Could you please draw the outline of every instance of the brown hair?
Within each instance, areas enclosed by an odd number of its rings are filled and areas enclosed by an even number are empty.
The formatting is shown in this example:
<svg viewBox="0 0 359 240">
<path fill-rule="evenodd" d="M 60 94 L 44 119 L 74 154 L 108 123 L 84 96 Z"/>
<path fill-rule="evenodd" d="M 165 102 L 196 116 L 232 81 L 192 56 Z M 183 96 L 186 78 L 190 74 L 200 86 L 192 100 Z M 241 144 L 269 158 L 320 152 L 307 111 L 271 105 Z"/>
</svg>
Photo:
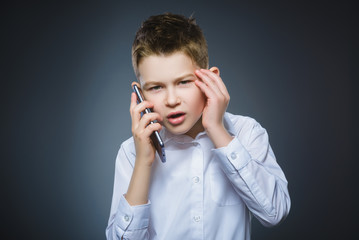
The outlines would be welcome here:
<svg viewBox="0 0 359 240">
<path fill-rule="evenodd" d="M 153 55 L 169 55 L 181 50 L 186 54 L 201 68 L 208 68 L 208 50 L 206 41 L 201 29 L 196 23 L 194 17 L 186 18 L 185 16 L 168 13 L 160 15 L 152 16 L 142 23 L 142 25 L 137 32 L 132 47 L 132 63 L 136 76 L 139 77 L 138 65 L 143 58 Z"/>
</svg>

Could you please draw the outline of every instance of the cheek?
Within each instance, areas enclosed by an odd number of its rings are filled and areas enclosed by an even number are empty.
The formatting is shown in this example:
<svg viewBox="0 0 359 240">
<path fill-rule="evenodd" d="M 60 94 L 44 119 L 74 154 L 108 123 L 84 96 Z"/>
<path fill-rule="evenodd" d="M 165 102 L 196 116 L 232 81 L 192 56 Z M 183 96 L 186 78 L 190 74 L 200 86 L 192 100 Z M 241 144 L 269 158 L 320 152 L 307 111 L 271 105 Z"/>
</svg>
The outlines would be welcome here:
<svg viewBox="0 0 359 240">
<path fill-rule="evenodd" d="M 153 110 L 155 111 L 153 112 L 161 113 L 162 105 L 161 106 L 161 101 L 157 100 L 159 99 L 156 100 L 156 98 L 154 99 L 149 100 L 150 102 L 154 104 Z"/>
<path fill-rule="evenodd" d="M 193 96 L 193 105 L 195 111 L 196 109 L 196 112 L 202 112 L 206 102 L 206 97 L 203 92 L 199 90 L 199 91 L 194 92 L 192 96 Z"/>
<path fill-rule="evenodd" d="M 202 113 L 205 106 L 205 102 L 206 103 L 204 98 L 203 97 L 198 100 L 197 109 L 198 112 Z"/>
</svg>

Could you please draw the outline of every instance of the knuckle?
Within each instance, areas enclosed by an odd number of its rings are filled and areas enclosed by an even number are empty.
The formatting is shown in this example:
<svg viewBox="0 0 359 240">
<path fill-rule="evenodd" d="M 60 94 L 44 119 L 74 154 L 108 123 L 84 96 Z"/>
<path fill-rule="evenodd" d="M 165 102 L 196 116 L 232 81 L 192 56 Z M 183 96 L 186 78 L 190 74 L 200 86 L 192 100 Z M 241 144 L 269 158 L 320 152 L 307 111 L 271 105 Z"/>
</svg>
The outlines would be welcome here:
<svg viewBox="0 0 359 240">
<path fill-rule="evenodd" d="M 143 103 L 145 107 L 150 107 L 151 106 L 151 102 L 150 102 L 146 100 L 143 102 Z"/>
<path fill-rule="evenodd" d="M 143 119 L 147 121 L 151 120 L 151 113 L 147 113 L 149 114 L 144 114 Z"/>
<path fill-rule="evenodd" d="M 137 110 L 137 106 L 136 106 L 131 109 L 130 110 L 132 114 L 136 114 Z"/>
<path fill-rule="evenodd" d="M 154 130 L 153 127 L 154 124 L 150 124 L 146 127 L 152 132 Z"/>
<path fill-rule="evenodd" d="M 137 139 L 139 137 L 137 132 L 133 132 L 133 137 Z"/>
<path fill-rule="evenodd" d="M 147 128 L 148 128 L 152 130 L 153 130 L 156 124 L 157 123 L 152 123 L 148 125 Z"/>
<path fill-rule="evenodd" d="M 138 135 L 137 130 L 137 128 L 133 127 L 132 126 L 132 131 L 133 135 L 137 135 L 136 136 Z"/>
</svg>

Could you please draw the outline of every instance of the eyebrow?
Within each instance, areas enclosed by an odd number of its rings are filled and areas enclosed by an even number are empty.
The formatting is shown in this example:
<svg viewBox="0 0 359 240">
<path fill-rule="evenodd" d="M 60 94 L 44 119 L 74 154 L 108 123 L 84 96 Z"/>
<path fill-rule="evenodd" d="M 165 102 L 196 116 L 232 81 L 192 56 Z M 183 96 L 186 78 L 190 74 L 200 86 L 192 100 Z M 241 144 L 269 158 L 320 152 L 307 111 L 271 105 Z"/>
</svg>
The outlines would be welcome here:
<svg viewBox="0 0 359 240">
<path fill-rule="evenodd" d="M 188 73 L 174 79 L 174 82 L 190 77 L 196 77 L 195 74 L 191 73 Z M 160 85 L 164 83 L 157 81 L 149 81 L 147 82 L 143 85 L 144 90 L 145 89 L 147 89 L 145 88 L 149 86 L 147 85 Z"/>
</svg>

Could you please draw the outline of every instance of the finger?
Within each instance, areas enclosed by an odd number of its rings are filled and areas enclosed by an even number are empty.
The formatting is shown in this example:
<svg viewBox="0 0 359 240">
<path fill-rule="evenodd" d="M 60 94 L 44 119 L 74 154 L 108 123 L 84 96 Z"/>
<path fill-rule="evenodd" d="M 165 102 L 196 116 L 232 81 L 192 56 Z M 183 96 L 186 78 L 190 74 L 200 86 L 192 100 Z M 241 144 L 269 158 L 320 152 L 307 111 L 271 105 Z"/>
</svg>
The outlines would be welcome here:
<svg viewBox="0 0 359 240">
<path fill-rule="evenodd" d="M 141 112 L 143 111 L 147 108 L 153 108 L 153 106 L 154 106 L 152 102 L 146 101 L 144 101 L 140 103 L 135 106 L 134 109 L 135 111 L 139 111 Z"/>
<path fill-rule="evenodd" d="M 152 112 L 153 113 L 144 114 L 140 121 L 138 125 L 138 128 L 145 129 L 148 125 L 152 125 L 151 121 L 152 122 L 153 122 L 157 120 L 160 121 L 162 121 L 162 119 L 160 115 L 158 113 Z"/>
<path fill-rule="evenodd" d="M 212 89 L 208 87 L 207 84 L 202 81 L 198 80 L 195 81 L 196 87 L 197 85 L 206 96 L 208 99 L 212 99 L 215 98 L 216 94 L 211 90 Z"/>
<path fill-rule="evenodd" d="M 159 123 L 154 123 L 149 125 L 145 128 L 144 132 L 143 132 L 146 137 L 150 137 L 151 134 L 155 131 L 160 131 L 162 129 L 162 125 Z"/>
<path fill-rule="evenodd" d="M 210 88 L 205 92 L 207 96 L 212 98 L 216 96 L 214 95 L 221 96 L 223 95 L 221 91 L 218 88 L 218 87 L 213 79 L 212 79 L 204 72 L 200 71 L 196 71 L 197 76 L 198 76 L 207 87 L 208 88 Z M 204 86 L 202 85 L 202 87 L 206 87 Z"/>
<path fill-rule="evenodd" d="M 229 95 L 228 91 L 221 77 L 218 76 L 218 75 L 211 71 L 206 69 L 201 69 L 200 71 L 206 74 L 212 79 L 224 96 L 225 95 Z"/>
<path fill-rule="evenodd" d="M 135 108 L 137 105 L 137 98 L 136 93 L 132 92 L 131 96 L 130 113 L 132 121 L 132 126 L 137 126 L 139 121 L 141 117 L 141 116 L 140 112 L 136 112 L 135 109 Z"/>
<path fill-rule="evenodd" d="M 141 103 L 137 104 L 137 97 L 134 92 L 134 98 L 132 94 L 131 99 L 131 103 L 130 112 L 132 120 L 132 126 L 133 128 L 137 128 L 138 125 L 141 118 L 141 112 L 144 112 L 146 108 L 152 108 L 153 106 L 153 104 L 151 102 L 145 101 Z"/>
<path fill-rule="evenodd" d="M 228 94 L 227 88 L 226 87 L 223 81 L 218 75 L 211 71 L 206 69 L 201 69 L 201 73 L 202 72 L 206 74 L 212 79 L 222 93 L 223 94 L 225 95 Z"/>
<path fill-rule="evenodd" d="M 223 94 L 218 87 L 216 82 L 213 78 L 212 80 L 212 76 L 208 75 L 207 72 L 201 70 L 197 72 L 200 77 L 204 83 L 206 83 L 211 90 L 218 96 L 223 96 Z"/>
<path fill-rule="evenodd" d="M 146 108 L 153 108 L 154 104 L 148 101 L 144 101 L 140 103 L 135 105 L 132 110 L 133 113 L 137 114 L 141 115 L 141 112 L 144 112 Z"/>
</svg>

